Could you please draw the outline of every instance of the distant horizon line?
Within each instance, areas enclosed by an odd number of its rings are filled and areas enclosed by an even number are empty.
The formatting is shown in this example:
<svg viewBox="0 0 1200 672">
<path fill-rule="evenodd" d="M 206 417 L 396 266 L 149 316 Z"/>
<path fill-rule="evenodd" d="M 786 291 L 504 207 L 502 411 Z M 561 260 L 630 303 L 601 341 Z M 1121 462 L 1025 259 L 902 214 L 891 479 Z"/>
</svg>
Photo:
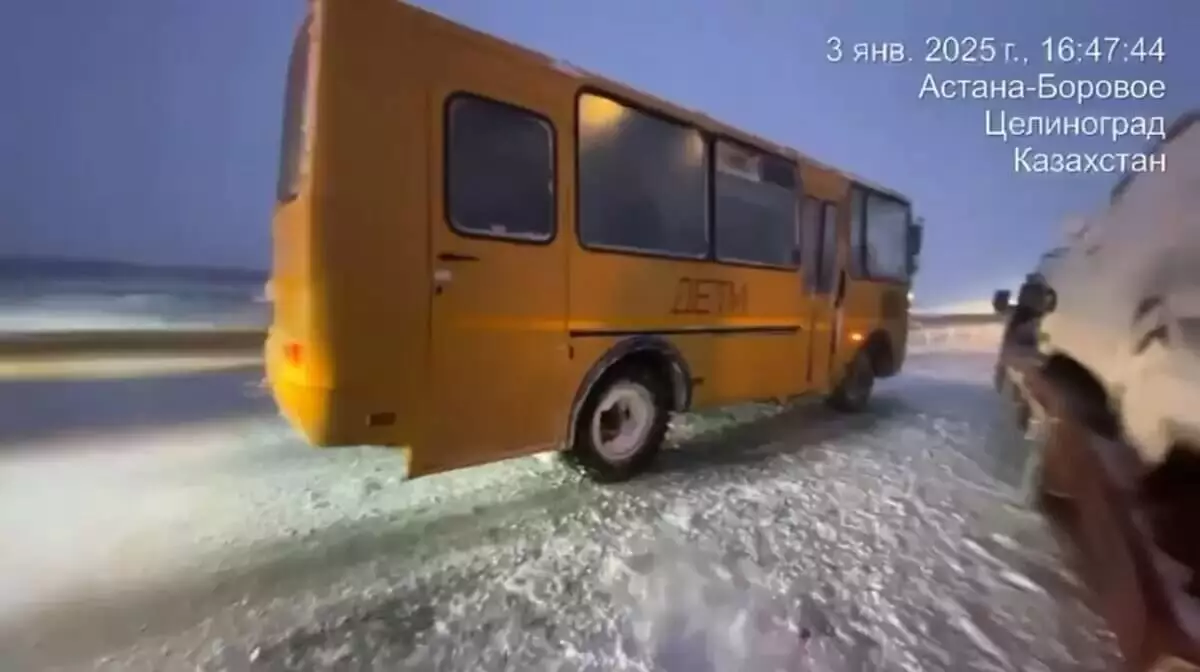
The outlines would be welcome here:
<svg viewBox="0 0 1200 672">
<path fill-rule="evenodd" d="M 186 279 L 214 278 L 250 282 L 268 282 L 271 271 L 267 268 L 194 264 L 169 264 L 138 262 L 97 257 L 38 255 L 0 255 L 0 278 L 16 276 L 25 277 L 43 275 L 89 277 L 100 275 L 118 275 Z M 968 301 L 929 303 L 919 302 L 911 308 L 914 314 L 959 314 L 992 313 L 990 299 L 977 299 Z"/>
<path fill-rule="evenodd" d="M 154 275 L 181 275 L 186 276 L 215 275 L 230 278 L 253 279 L 266 279 L 271 272 L 265 268 L 194 264 L 168 264 L 139 262 L 111 259 L 73 256 L 31 255 L 0 255 L 0 276 L 16 273 L 27 274 L 50 271 L 85 274 L 94 273 L 124 273 Z"/>
</svg>

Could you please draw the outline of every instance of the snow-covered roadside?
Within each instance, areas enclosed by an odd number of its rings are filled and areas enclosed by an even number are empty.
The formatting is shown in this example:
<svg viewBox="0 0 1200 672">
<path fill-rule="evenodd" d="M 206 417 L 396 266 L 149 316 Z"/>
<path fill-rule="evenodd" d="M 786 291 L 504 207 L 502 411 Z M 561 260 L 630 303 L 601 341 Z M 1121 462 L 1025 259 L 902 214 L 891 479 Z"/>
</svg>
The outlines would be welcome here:
<svg viewBox="0 0 1200 672">
<path fill-rule="evenodd" d="M 990 419 L 986 355 L 914 355 L 900 378 L 882 385 L 874 414 L 838 417 L 816 409 L 778 415 L 769 407 L 751 406 L 679 420 L 675 434 L 692 440 L 665 455 L 662 472 L 615 487 L 593 487 L 551 460 L 532 457 L 400 485 L 398 455 L 381 451 L 300 451 L 273 418 L 120 439 L 124 448 L 97 446 L 93 454 L 7 464 L 0 477 L 31 491 L 59 482 L 60 497 L 13 495 L 0 510 L 4 533 L 30 534 L 32 517 L 8 514 L 17 502 L 60 533 L 31 538 L 22 567 L 0 567 L 0 595 L 26 577 L 76 575 L 94 586 L 163 584 L 177 591 L 189 573 L 212 573 L 220 562 L 234 579 L 224 593 L 185 605 L 165 599 L 132 615 L 148 624 L 146 638 L 99 661 L 102 670 L 323 670 L 352 669 L 771 670 L 1104 670 L 1113 652 L 1097 619 L 1086 610 L 1040 519 L 1014 506 L 1017 495 L 980 455 Z M 263 572 L 238 576 L 234 563 L 263 562 Z"/>
</svg>

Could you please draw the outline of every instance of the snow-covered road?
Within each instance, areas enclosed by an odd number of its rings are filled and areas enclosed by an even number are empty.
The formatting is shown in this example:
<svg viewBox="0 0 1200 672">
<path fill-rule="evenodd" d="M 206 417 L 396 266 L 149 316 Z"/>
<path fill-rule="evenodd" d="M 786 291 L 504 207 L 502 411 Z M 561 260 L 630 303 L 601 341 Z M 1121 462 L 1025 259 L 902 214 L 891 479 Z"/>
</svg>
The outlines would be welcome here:
<svg viewBox="0 0 1200 672">
<path fill-rule="evenodd" d="M 399 455 L 383 451 L 314 451 L 297 446 L 244 375 L 217 374 L 187 383 L 141 381 L 146 398 L 186 395 L 195 415 L 168 426 L 96 432 L 87 440 L 39 435 L 29 422 L 0 467 L 0 659 L 5 670 L 43 669 L 53 663 L 77 669 L 152 670 L 666 670 L 674 672 L 786 670 L 1107 670 L 1116 660 L 1111 637 L 1082 601 L 1080 589 L 1041 519 L 1023 508 L 1017 486 L 1022 445 L 1004 427 L 990 382 L 991 356 L 963 353 L 912 356 L 904 375 L 881 386 L 872 414 L 840 417 L 812 404 L 777 414 L 760 406 L 680 419 L 659 471 L 624 485 L 602 487 L 583 481 L 552 459 L 528 458 L 402 484 Z M 241 395 L 237 412 L 203 413 L 216 393 Z M 8 408 L 43 408 L 36 393 L 8 391 Z M 153 385 L 192 385 L 190 395 Z M 112 395 L 98 382 L 89 394 Z"/>
</svg>

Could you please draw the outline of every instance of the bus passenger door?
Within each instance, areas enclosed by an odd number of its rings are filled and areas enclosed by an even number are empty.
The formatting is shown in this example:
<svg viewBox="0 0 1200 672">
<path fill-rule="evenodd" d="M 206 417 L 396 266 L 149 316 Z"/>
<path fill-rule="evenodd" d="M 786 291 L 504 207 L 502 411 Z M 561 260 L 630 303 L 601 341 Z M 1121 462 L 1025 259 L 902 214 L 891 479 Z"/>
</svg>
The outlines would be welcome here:
<svg viewBox="0 0 1200 672">
<path fill-rule="evenodd" d="M 431 411 L 429 446 L 413 450 L 410 467 L 413 473 L 431 473 L 549 449 L 559 441 L 569 397 L 561 388 L 568 356 L 566 322 L 566 241 L 558 235 L 564 203 L 558 194 L 558 148 L 568 141 L 542 112 L 560 104 L 525 77 L 515 77 L 485 55 L 463 50 L 430 67 L 436 68 L 430 114 L 437 137 L 432 140 L 430 207 L 432 291 L 431 304 Z"/>
<path fill-rule="evenodd" d="M 807 390 L 822 391 L 829 389 L 833 352 L 836 341 L 836 324 L 840 269 L 838 263 L 837 206 L 833 203 L 809 197 L 804 202 L 801 223 L 802 250 L 809 312 L 809 329 L 810 335 L 806 366 Z"/>
</svg>

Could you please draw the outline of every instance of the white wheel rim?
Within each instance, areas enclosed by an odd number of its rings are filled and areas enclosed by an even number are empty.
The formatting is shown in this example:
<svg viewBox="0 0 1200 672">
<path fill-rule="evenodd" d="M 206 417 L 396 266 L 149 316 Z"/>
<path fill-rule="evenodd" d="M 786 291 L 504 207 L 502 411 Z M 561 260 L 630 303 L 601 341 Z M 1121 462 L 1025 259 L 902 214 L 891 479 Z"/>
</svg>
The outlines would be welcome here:
<svg viewBox="0 0 1200 672">
<path fill-rule="evenodd" d="M 641 450 L 652 429 L 656 412 L 653 396 L 645 387 L 629 382 L 622 382 L 608 389 L 594 410 L 590 424 L 590 438 L 599 455 L 611 463 L 627 460 Z"/>
</svg>

